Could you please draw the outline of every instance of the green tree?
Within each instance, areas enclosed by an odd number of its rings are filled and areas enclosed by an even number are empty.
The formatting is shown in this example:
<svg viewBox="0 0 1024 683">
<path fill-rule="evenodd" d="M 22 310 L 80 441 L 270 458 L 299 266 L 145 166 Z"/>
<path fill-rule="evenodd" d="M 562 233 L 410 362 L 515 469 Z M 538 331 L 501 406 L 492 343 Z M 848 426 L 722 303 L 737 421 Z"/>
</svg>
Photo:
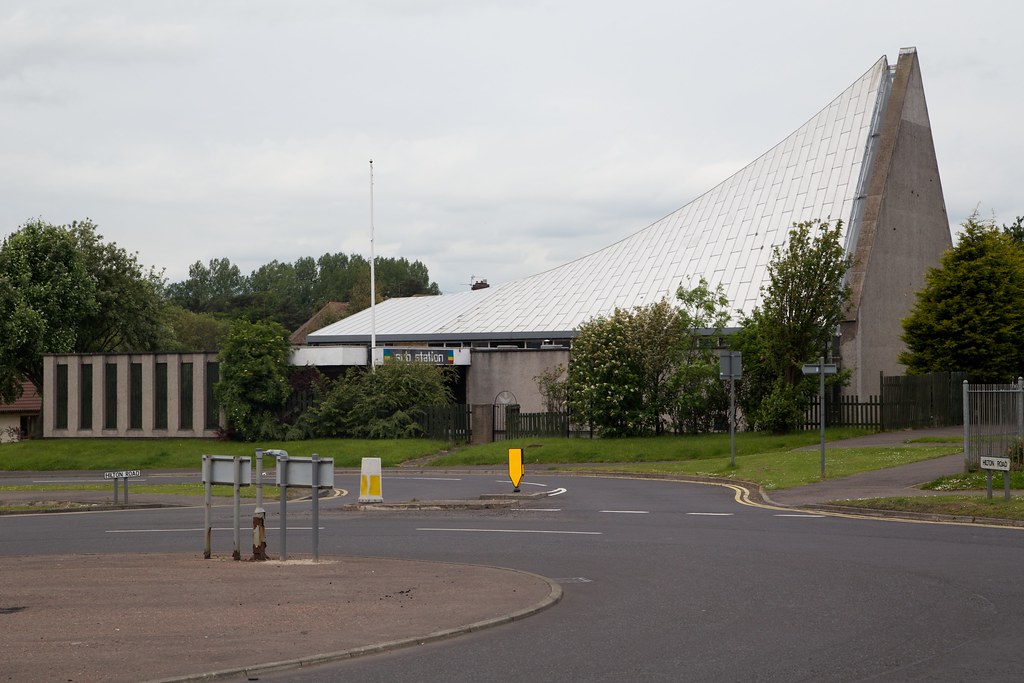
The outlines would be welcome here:
<svg viewBox="0 0 1024 683">
<path fill-rule="evenodd" d="M 277 417 L 277 413 L 285 404 L 291 393 L 288 377 L 291 350 L 288 344 L 286 331 L 278 323 L 252 322 L 241 319 L 233 322 L 230 331 L 218 356 L 221 368 L 221 378 L 215 388 L 216 397 L 225 412 L 228 428 L 244 440 L 277 439 L 284 437 L 284 427 Z"/>
<path fill-rule="evenodd" d="M 1024 274 L 1024 249 L 1009 232 L 999 230 L 992 221 L 980 220 L 976 213 L 966 220 L 956 246 L 945 253 L 938 268 L 930 269 L 910 315 L 903 322 L 903 337 L 908 349 L 898 357 L 911 374 L 939 371 L 965 371 L 981 382 L 1010 382 L 1024 371 Z"/>
<path fill-rule="evenodd" d="M 169 339 L 165 347 L 167 351 L 185 352 L 206 351 L 218 351 L 230 332 L 231 323 L 223 317 L 205 313 L 196 313 L 169 303 L 166 310 L 166 323 L 171 331 Z"/>
<path fill-rule="evenodd" d="M 455 379 L 451 369 L 419 363 L 394 362 L 379 366 L 372 372 L 365 368 L 352 368 L 336 380 L 324 378 L 317 384 L 315 405 L 302 416 L 289 434 L 289 438 L 404 438 L 422 435 L 422 429 L 417 422 L 416 408 L 420 406 L 451 404 L 454 400 L 451 385 Z"/>
<path fill-rule="evenodd" d="M 97 281 L 88 271 L 86 258 L 78 247 L 75 237 L 68 229 L 33 219 L 6 238 L 0 248 L 0 315 L 3 334 L 0 338 L 0 396 L 10 402 L 21 394 L 21 382 L 27 378 L 41 393 L 43 384 L 43 355 L 47 353 L 70 353 L 78 350 L 83 323 L 99 310 L 97 299 Z"/>
<path fill-rule="evenodd" d="M 239 298 L 248 292 L 248 282 L 237 267 L 227 259 L 211 259 L 206 266 L 198 260 L 189 267 L 189 278 L 179 283 L 173 283 L 167 287 L 167 294 L 172 302 L 188 310 L 195 312 L 229 312 L 237 308 Z"/>
<path fill-rule="evenodd" d="M 677 312 L 666 300 L 631 310 L 616 309 L 609 317 L 599 316 L 582 324 L 573 342 L 568 377 L 568 403 L 577 420 L 601 428 L 603 434 L 609 436 L 629 436 L 663 432 L 672 397 L 670 381 L 674 373 L 682 335 Z"/>
<path fill-rule="evenodd" d="M 670 380 L 670 388 L 674 398 L 670 409 L 675 431 L 690 433 L 706 432 L 716 428 L 716 423 L 726 416 L 727 398 L 719 373 L 719 360 L 715 349 L 716 343 L 730 319 L 729 302 L 722 285 L 713 290 L 702 276 L 697 286 L 690 290 L 678 288 L 680 339 L 675 370 Z"/>
<path fill-rule="evenodd" d="M 785 247 L 774 247 L 768 269 L 768 283 L 762 290 L 762 304 L 740 322 L 745 330 L 734 340 L 734 348 L 743 352 L 744 374 L 738 398 L 746 416 L 756 429 L 784 432 L 793 428 L 800 416 L 804 399 L 802 364 L 823 355 L 827 357 L 850 294 L 844 278 L 853 260 L 846 254 L 842 239 L 842 221 L 831 223 L 814 220 L 793 225 Z"/>
<path fill-rule="evenodd" d="M 551 413 L 559 413 L 564 411 L 567 397 L 567 387 L 566 366 L 561 363 L 553 367 L 548 368 L 533 378 L 544 401 L 545 411 Z"/>
<path fill-rule="evenodd" d="M 95 297 L 96 305 L 80 323 L 75 350 L 81 352 L 141 352 L 158 350 L 169 336 L 164 307 L 162 275 L 151 268 L 146 272 L 138 261 L 137 254 L 129 253 L 114 242 L 104 242 L 94 223 L 87 219 L 80 222 L 73 222 L 67 229 L 76 242 L 76 247 L 83 259 L 86 270 L 95 281 L 96 287 Z"/>
</svg>

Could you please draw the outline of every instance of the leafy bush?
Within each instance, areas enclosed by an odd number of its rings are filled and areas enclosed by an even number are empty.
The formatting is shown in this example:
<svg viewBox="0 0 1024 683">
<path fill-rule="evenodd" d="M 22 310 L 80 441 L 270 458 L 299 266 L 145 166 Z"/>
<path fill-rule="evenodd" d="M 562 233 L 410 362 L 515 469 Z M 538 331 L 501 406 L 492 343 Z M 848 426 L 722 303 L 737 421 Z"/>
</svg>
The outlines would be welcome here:
<svg viewBox="0 0 1024 683">
<path fill-rule="evenodd" d="M 413 416 L 415 406 L 449 404 L 454 400 L 450 384 L 453 372 L 447 368 L 415 363 L 389 363 L 372 371 L 362 368 L 353 368 L 335 380 L 324 378 L 317 383 L 315 404 L 303 414 L 289 432 L 289 438 L 404 438 L 422 436 L 422 430 Z"/>
</svg>

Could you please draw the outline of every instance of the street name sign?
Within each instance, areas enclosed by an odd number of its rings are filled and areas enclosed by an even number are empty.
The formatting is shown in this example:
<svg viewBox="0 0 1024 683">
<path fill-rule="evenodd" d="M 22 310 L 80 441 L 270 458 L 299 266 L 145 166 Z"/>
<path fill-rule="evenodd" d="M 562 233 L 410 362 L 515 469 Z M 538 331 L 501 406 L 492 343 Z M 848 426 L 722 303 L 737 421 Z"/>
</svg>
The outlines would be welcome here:
<svg viewBox="0 0 1024 683">
<path fill-rule="evenodd" d="M 1010 470 L 1010 458 L 996 457 L 980 457 L 980 464 L 981 468 L 989 470 L 997 470 L 1009 472 Z"/>
<path fill-rule="evenodd" d="M 817 363 L 812 364 L 803 364 L 802 369 L 803 374 L 808 375 L 816 375 L 823 371 L 824 375 L 830 375 L 837 374 L 837 364 L 826 364 L 822 365 Z"/>
<path fill-rule="evenodd" d="M 141 470 L 125 470 L 121 471 L 112 471 L 104 473 L 104 479 L 116 479 L 137 478 L 142 476 Z"/>
</svg>

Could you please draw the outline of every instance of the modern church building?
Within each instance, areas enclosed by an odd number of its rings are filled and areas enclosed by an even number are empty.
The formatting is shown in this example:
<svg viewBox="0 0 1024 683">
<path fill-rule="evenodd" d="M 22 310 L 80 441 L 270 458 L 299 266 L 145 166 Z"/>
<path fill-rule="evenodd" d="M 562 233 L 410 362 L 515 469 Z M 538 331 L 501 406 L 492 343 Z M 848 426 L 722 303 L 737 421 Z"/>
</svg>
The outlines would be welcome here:
<svg viewBox="0 0 1024 683">
<path fill-rule="evenodd" d="M 307 335 L 311 348 L 300 351 L 296 361 L 323 364 L 366 364 L 372 334 L 377 362 L 417 347 L 445 349 L 441 362 L 464 365 L 466 403 L 483 404 L 515 399 L 525 410 L 536 409 L 539 398 L 533 378 L 546 368 L 568 361 L 566 350 L 580 325 L 590 318 L 675 297 L 678 287 L 693 288 L 703 276 L 713 288 L 721 284 L 733 307 L 750 313 L 760 302 L 773 247 L 785 245 L 792 224 L 817 219 L 844 222 L 846 250 L 856 261 L 847 278 L 853 291 L 847 315 L 839 331 L 840 364 L 854 373 L 848 394 L 866 396 L 878 393 L 880 373 L 903 374 L 896 357 L 902 349 L 900 320 L 909 313 L 929 267 L 935 266 L 951 242 L 917 52 L 909 48 L 901 50 L 895 67 L 883 57 L 835 99 L 783 141 L 714 188 L 664 218 L 614 244 L 549 271 L 502 284 L 455 294 L 389 300 Z"/>
<path fill-rule="evenodd" d="M 901 319 L 909 314 L 928 268 L 936 265 L 951 242 L 917 52 L 911 48 L 901 50 L 895 67 L 884 57 L 791 135 L 737 173 L 669 215 L 611 245 L 559 267 L 513 281 L 448 295 L 392 299 L 306 335 L 307 345 L 296 349 L 292 363 L 326 368 L 403 360 L 458 366 L 460 377 L 458 401 L 476 406 L 518 402 L 525 413 L 543 409 L 535 377 L 568 361 L 572 340 L 581 324 L 593 317 L 674 298 L 678 287 L 693 288 L 703 276 L 713 288 L 721 284 L 733 308 L 750 313 L 760 302 L 773 247 L 785 245 L 792 224 L 817 219 L 844 222 L 846 251 L 856 260 L 847 277 L 853 294 L 839 333 L 839 363 L 853 372 L 848 394 L 865 397 L 878 393 L 880 373 L 900 375 Z M 208 355 L 161 357 L 134 354 L 130 357 L 46 356 L 44 436 L 211 436 L 217 425 L 210 395 L 219 368 Z"/>
</svg>

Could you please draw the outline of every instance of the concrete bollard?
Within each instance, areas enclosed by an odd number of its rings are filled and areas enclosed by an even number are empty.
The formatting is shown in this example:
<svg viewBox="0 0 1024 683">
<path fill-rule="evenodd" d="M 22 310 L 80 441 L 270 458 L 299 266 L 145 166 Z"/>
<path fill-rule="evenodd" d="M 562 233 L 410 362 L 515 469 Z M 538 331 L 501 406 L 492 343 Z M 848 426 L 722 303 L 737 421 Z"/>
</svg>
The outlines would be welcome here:
<svg viewBox="0 0 1024 683">
<path fill-rule="evenodd" d="M 263 561 L 267 560 L 266 551 L 267 544 L 266 539 L 265 519 L 266 514 L 264 509 L 259 507 L 254 510 L 252 521 L 253 531 L 253 554 L 251 559 L 255 561 Z"/>
</svg>

